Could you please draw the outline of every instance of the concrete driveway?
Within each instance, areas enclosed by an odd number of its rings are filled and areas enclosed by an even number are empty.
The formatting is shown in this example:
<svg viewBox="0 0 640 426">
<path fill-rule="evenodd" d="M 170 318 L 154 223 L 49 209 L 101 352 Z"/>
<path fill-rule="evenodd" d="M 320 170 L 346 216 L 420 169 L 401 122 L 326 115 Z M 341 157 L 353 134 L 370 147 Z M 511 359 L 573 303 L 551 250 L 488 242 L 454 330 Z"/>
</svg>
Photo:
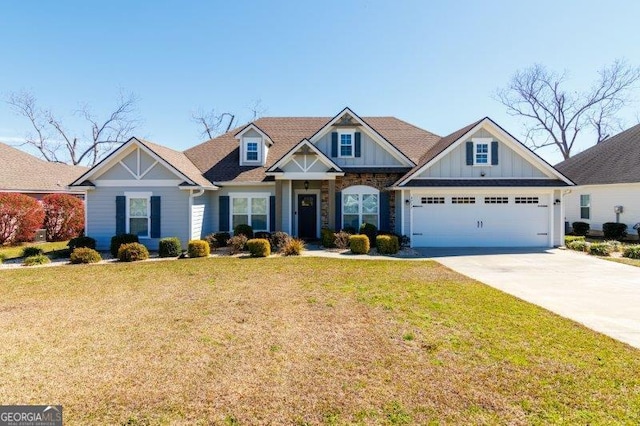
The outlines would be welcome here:
<svg viewBox="0 0 640 426">
<path fill-rule="evenodd" d="M 422 255 L 430 257 L 456 271 L 510 294 L 583 324 L 592 329 L 640 349 L 640 268 L 615 263 L 567 250 L 554 249 L 546 250 L 514 249 L 503 250 L 481 249 L 419 249 Z"/>
</svg>

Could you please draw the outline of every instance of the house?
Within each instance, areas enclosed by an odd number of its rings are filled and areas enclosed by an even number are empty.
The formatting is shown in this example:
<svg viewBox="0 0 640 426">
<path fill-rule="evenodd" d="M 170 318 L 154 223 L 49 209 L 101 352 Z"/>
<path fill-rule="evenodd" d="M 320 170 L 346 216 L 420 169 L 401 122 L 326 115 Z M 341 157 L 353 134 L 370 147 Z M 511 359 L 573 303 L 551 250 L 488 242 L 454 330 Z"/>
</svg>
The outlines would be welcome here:
<svg viewBox="0 0 640 426">
<path fill-rule="evenodd" d="M 640 221 L 640 124 L 603 141 L 596 145 L 556 165 L 557 169 L 570 178 L 578 185 L 565 196 L 565 208 L 566 220 L 570 223 L 578 221 L 589 223 L 591 228 L 596 234 L 602 231 L 602 224 L 608 222 L 619 222 L 627 224 L 630 236 L 633 232 L 632 227 Z"/>
<path fill-rule="evenodd" d="M 265 117 L 182 152 L 136 138 L 131 139 L 70 185 L 87 190 L 87 234 L 97 239 L 98 247 L 106 249 L 113 234 L 135 232 L 151 248 L 156 248 L 160 237 L 177 236 L 184 242 L 218 231 L 230 231 L 238 224 L 250 224 L 255 231 L 283 231 L 302 238 L 317 238 L 322 227 L 334 229 L 357 228 L 364 222 L 372 223 L 380 229 L 410 236 L 412 246 L 550 246 L 562 244 L 563 231 L 562 193 L 574 184 L 487 117 L 442 138 L 394 117 L 361 117 L 346 108 L 333 117 Z"/>
<path fill-rule="evenodd" d="M 74 180 L 87 171 L 87 167 L 75 166 L 45 161 L 18 149 L 0 142 L 0 192 L 17 192 L 29 195 L 40 200 L 45 194 L 58 193 L 66 193 L 82 197 L 85 192 L 76 188 L 69 189 L 67 185 L 70 181 Z"/>
</svg>

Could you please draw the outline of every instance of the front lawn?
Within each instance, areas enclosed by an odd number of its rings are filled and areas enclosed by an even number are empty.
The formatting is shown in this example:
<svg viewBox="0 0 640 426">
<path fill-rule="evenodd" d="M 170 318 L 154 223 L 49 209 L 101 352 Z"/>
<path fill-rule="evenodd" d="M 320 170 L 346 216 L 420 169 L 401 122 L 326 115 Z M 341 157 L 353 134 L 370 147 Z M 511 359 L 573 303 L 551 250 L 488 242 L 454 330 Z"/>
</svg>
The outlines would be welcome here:
<svg viewBox="0 0 640 426">
<path fill-rule="evenodd" d="M 460 275 L 434 262 L 301 258 L 236 259 L 227 257 L 133 264 L 98 265 L 0 271 L 0 400 L 4 404 L 63 404 L 66 424 L 381 424 L 424 424 L 431 421 L 458 424 L 591 424 L 640 423 L 640 351 Z"/>
<path fill-rule="evenodd" d="M 32 246 L 42 248 L 45 253 L 48 253 L 67 248 L 68 241 L 64 241 L 60 242 L 52 242 L 32 243 L 28 243 L 12 246 L 0 246 L 0 255 L 4 255 L 5 259 L 9 259 L 18 258 L 22 256 L 22 252 L 24 248 Z"/>
</svg>

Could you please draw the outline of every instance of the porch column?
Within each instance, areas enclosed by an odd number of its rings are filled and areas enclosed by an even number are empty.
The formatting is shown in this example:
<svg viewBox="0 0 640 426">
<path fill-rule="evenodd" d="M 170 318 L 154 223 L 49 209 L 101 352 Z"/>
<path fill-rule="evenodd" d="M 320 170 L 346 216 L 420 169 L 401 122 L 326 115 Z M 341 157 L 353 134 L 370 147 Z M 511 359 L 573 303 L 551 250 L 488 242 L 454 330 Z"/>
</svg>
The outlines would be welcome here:
<svg viewBox="0 0 640 426">
<path fill-rule="evenodd" d="M 335 227 L 335 180 L 328 180 L 328 201 L 327 199 L 328 207 L 328 228 L 333 230 Z"/>
<path fill-rule="evenodd" d="M 282 205 L 283 201 L 282 194 L 282 188 L 283 180 L 275 180 L 275 215 L 276 213 L 275 223 L 276 229 L 270 231 L 283 231 L 282 224 Z"/>
</svg>

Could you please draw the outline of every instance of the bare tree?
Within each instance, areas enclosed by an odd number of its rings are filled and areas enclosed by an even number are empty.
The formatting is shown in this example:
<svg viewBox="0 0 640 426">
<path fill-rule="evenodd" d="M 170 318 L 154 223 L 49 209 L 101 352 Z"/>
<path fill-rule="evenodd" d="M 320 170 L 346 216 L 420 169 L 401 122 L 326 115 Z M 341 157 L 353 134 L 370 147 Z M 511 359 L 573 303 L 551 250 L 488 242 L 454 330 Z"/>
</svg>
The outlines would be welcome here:
<svg viewBox="0 0 640 426">
<path fill-rule="evenodd" d="M 213 109 L 205 111 L 201 108 L 192 113 L 191 119 L 200 126 L 202 130 L 199 135 L 202 137 L 207 137 L 211 139 L 221 134 L 228 132 L 237 122 L 237 117 L 235 113 L 229 112 L 218 112 Z M 254 101 L 247 108 L 250 113 L 250 117 L 249 122 L 252 122 L 266 113 L 267 109 L 262 105 L 262 101 L 259 99 Z"/>
<path fill-rule="evenodd" d="M 63 123 L 52 111 L 38 108 L 35 96 L 29 92 L 11 93 L 6 101 L 16 113 L 27 118 L 32 129 L 25 138 L 24 144 L 35 147 L 46 161 L 93 166 L 109 151 L 116 145 L 123 143 L 128 139 L 138 124 L 138 120 L 135 116 L 137 99 L 134 94 L 125 95 L 121 93 L 116 108 L 105 118 L 101 120 L 97 119 L 86 104 L 78 110 L 74 111 L 74 115 L 85 121 L 90 127 L 90 135 L 68 129 Z"/>
<path fill-rule="evenodd" d="M 565 88 L 567 77 L 566 72 L 561 74 L 550 71 L 538 64 L 517 72 L 512 78 L 508 86 L 497 91 L 496 96 L 497 100 L 507 107 L 509 115 L 525 117 L 525 143 L 534 149 L 556 145 L 565 159 L 571 157 L 571 151 L 580 132 L 591 126 L 596 133 L 596 144 L 607 138 L 616 125 L 622 125 L 615 115 L 630 101 L 629 94 L 640 78 L 640 68 L 631 67 L 623 61 L 617 60 L 611 65 L 600 70 L 598 78 L 591 88 L 582 92 L 570 91 Z"/>
</svg>

